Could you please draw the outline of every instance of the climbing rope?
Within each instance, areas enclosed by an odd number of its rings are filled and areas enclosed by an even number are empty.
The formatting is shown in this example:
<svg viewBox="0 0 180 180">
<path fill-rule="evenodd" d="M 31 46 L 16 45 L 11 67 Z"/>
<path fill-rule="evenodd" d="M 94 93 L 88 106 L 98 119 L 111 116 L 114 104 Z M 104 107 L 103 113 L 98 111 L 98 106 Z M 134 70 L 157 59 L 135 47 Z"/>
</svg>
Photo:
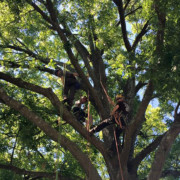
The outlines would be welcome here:
<svg viewBox="0 0 180 180">
<path fill-rule="evenodd" d="M 63 106 L 60 106 L 60 110 L 59 108 L 60 114 L 58 118 L 58 139 L 57 150 L 57 154 L 56 169 L 56 180 L 60 179 L 58 177 L 58 167 L 60 155 L 60 150 L 59 152 L 60 146 L 60 141 L 61 127 L 60 122 L 62 118 L 63 114 Z M 66 68 L 66 64 L 64 64 L 63 75 L 64 78 L 63 79 L 64 82 L 62 82 L 64 86 L 65 84 L 65 78 Z M 61 94 L 64 98 L 64 87 L 62 90 L 62 94 Z"/>
<path fill-rule="evenodd" d="M 88 132 L 90 128 L 90 112 L 89 99 L 89 91 L 88 93 L 88 119 L 86 124 L 86 128 Z"/>
<path fill-rule="evenodd" d="M 121 119 L 122 113 L 122 112 L 115 115 L 114 116 L 115 121 L 117 125 L 119 125 L 122 130 L 123 128 L 122 123 L 120 117 Z M 117 118 L 117 116 L 118 116 L 118 117 Z"/>
<path fill-rule="evenodd" d="M 121 175 L 121 179 L 124 180 L 122 167 L 121 164 L 120 155 L 118 146 L 117 139 L 116 135 L 115 128 L 113 128 L 114 132 L 114 136 L 115 140 L 117 153 L 118 157 L 119 166 Z"/>
<path fill-rule="evenodd" d="M 61 117 L 58 117 L 58 138 L 57 151 L 57 155 L 56 168 L 56 180 L 58 180 L 58 170 L 59 168 L 58 167 L 60 155 L 60 150 L 59 152 L 60 146 L 60 136 L 61 130 L 60 126 L 61 128 L 60 123 Z"/>
<path fill-rule="evenodd" d="M 108 100 L 109 104 L 113 105 L 114 107 L 114 103 L 108 94 L 101 80 L 101 75 L 100 78 L 100 82 L 106 96 Z"/>
<path fill-rule="evenodd" d="M 88 132 L 89 132 L 90 128 L 93 123 L 93 120 L 91 116 L 90 115 L 90 107 L 89 94 L 89 90 L 88 92 L 88 97 L 87 95 L 88 99 L 88 119 L 86 127 Z"/>
<path fill-rule="evenodd" d="M 89 90 L 87 95 L 88 99 L 88 117 L 86 126 L 87 132 L 88 132 L 89 132 L 90 126 L 90 107 L 89 94 Z M 90 136 L 89 138 L 89 133 L 88 133 L 87 140 L 88 140 L 87 145 L 87 149 L 89 153 L 90 150 L 90 145 L 89 140 Z M 89 178 L 86 179 L 90 179 L 90 165 L 88 162 L 88 170 Z"/>
<path fill-rule="evenodd" d="M 122 167 L 121 164 L 119 150 L 118 146 L 117 139 L 115 131 L 115 128 L 114 130 L 114 135 L 116 146 L 117 153 L 118 155 L 118 159 L 120 171 L 122 180 L 124 180 Z M 100 82 L 106 96 L 108 100 L 109 104 L 114 105 L 115 105 L 115 104 L 110 97 L 107 92 L 101 80 L 101 74 L 100 76 Z M 117 124 L 118 125 L 119 125 L 122 130 L 122 123 L 120 118 L 121 118 L 122 113 L 119 113 L 117 118 L 117 116 L 114 116 L 115 121 Z M 123 143 L 124 141 L 124 133 L 123 135 Z"/>
</svg>

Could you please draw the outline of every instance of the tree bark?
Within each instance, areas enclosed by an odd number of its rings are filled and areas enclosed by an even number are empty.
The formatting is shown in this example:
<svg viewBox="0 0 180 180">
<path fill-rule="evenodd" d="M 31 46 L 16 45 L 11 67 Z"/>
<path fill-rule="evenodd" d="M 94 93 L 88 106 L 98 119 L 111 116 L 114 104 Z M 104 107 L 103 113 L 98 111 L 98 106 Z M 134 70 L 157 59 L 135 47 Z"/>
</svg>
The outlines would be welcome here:
<svg viewBox="0 0 180 180">
<path fill-rule="evenodd" d="M 149 174 L 147 179 L 150 180 L 157 180 L 161 177 L 161 173 L 167 156 L 174 141 L 179 134 L 180 132 L 180 115 L 178 115 L 175 120 L 175 121 L 166 134 L 163 138 L 155 155 L 155 157 Z"/>
<path fill-rule="evenodd" d="M 47 178 L 51 180 L 56 178 L 56 173 L 42 172 L 28 171 L 24 169 L 19 168 L 15 166 L 11 165 L 0 164 L 0 168 L 3 169 L 12 171 L 17 174 L 23 175 L 27 175 L 33 178 L 37 178 L 39 179 L 45 177 L 43 178 Z M 74 178 L 72 177 L 66 177 L 61 175 L 61 173 L 57 173 L 59 174 L 58 177 L 59 180 L 82 180 L 82 178 L 75 176 Z"/>
<path fill-rule="evenodd" d="M 53 140 L 60 143 L 63 147 L 68 149 L 78 161 L 81 166 L 84 170 L 90 180 L 95 180 L 93 179 L 101 180 L 101 178 L 98 173 L 95 167 L 94 167 L 89 159 L 86 154 L 83 153 L 76 144 L 65 137 L 66 136 L 61 135 L 47 123 L 40 117 L 38 116 L 27 108 L 26 106 L 11 98 L 6 94 L 2 88 L 0 88 L 0 99 L 2 99 L 5 103 L 5 104 L 19 112 L 19 113 L 33 123 L 38 127 Z"/>
</svg>

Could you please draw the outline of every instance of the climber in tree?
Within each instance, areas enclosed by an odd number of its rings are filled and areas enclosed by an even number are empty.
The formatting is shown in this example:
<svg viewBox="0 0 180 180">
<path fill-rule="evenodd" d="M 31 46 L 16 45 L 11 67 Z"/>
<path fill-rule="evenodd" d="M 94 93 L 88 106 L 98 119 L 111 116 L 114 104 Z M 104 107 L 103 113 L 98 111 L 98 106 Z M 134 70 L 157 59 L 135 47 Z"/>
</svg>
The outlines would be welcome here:
<svg viewBox="0 0 180 180">
<path fill-rule="evenodd" d="M 82 125 L 84 121 L 85 123 L 85 119 L 89 116 L 87 115 L 89 114 L 85 113 L 86 107 L 85 103 L 86 104 L 88 100 L 89 99 L 85 96 L 83 96 L 79 99 L 81 100 L 76 101 L 74 106 L 72 110 L 74 115 L 75 115 L 76 118 Z M 84 107 L 81 106 L 84 105 Z"/>
<path fill-rule="evenodd" d="M 81 88 L 81 84 L 79 82 L 76 78 L 78 75 L 79 77 L 78 73 L 73 73 L 66 71 L 64 73 L 62 69 L 56 69 L 55 71 L 55 75 L 61 78 L 61 80 L 64 86 L 64 91 L 63 89 L 64 97 L 64 101 L 63 99 L 64 104 L 66 101 L 70 107 L 72 107 L 75 94 L 77 90 Z"/>
<path fill-rule="evenodd" d="M 116 130 L 115 128 L 116 135 L 116 139 L 119 140 L 119 137 L 123 130 L 126 126 L 126 121 L 129 110 L 129 106 L 128 105 L 125 101 L 124 96 L 120 94 L 116 96 L 116 104 L 111 113 L 111 114 L 110 118 L 103 120 L 101 123 L 94 127 L 90 129 L 90 134 L 92 134 L 100 131 L 106 127 L 113 124 L 116 124 Z M 112 148 L 114 148 L 115 142 L 115 140 L 112 145 Z"/>
<path fill-rule="evenodd" d="M 90 116 L 90 113 L 88 117 L 88 113 L 85 112 L 87 108 L 88 99 L 87 96 L 83 96 L 79 99 L 81 100 L 76 101 L 74 106 L 72 110 L 74 115 L 75 115 L 76 118 L 82 125 L 85 121 L 86 123 L 86 127 L 88 131 L 89 129 L 89 128 L 92 124 L 93 123 L 93 119 L 91 115 Z"/>
</svg>

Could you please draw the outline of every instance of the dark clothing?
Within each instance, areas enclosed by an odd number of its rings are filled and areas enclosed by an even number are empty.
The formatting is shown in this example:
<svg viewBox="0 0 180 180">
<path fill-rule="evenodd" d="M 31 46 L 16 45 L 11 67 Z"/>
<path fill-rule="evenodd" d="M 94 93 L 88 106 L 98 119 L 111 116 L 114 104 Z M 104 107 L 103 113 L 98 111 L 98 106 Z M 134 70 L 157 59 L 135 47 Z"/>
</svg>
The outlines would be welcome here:
<svg viewBox="0 0 180 180">
<path fill-rule="evenodd" d="M 73 109 L 73 113 L 78 121 L 79 121 L 82 125 L 84 121 L 85 123 L 85 118 L 88 116 L 87 113 L 86 113 L 79 107 L 74 107 Z"/>
<path fill-rule="evenodd" d="M 121 101 L 119 103 L 118 101 L 116 105 L 119 105 L 119 108 L 117 110 L 118 113 L 122 113 L 123 115 L 127 115 L 128 113 L 128 106 L 125 102 Z"/>
<path fill-rule="evenodd" d="M 120 116 L 120 119 L 122 126 L 126 126 L 126 124 L 125 119 L 128 113 L 127 107 L 126 103 L 125 103 L 121 101 L 122 102 L 119 102 L 115 105 L 119 105 L 119 107 L 116 111 L 114 116 L 112 116 L 109 118 L 104 120 L 99 124 L 92 129 L 94 133 L 97 132 L 101 131 L 103 129 L 109 125 L 113 124 L 117 124 L 116 123 L 115 117 L 117 120 Z"/>
<path fill-rule="evenodd" d="M 93 132 L 96 133 L 94 132 L 99 132 L 100 131 L 106 127 L 113 124 L 116 124 L 115 118 L 111 116 L 110 118 L 106 119 L 101 122 L 99 123 L 101 124 L 99 124 L 93 128 Z M 122 117 L 120 118 L 122 125 L 122 126 L 126 126 L 126 124 L 123 118 Z"/>
<path fill-rule="evenodd" d="M 128 112 L 129 111 L 128 106 L 125 102 L 121 101 L 119 102 L 117 102 L 116 107 L 118 104 L 119 108 L 115 111 L 114 115 L 107 119 L 103 120 L 104 121 L 100 122 L 101 123 L 90 130 L 91 133 L 99 132 L 100 131 L 106 127 L 113 124 L 116 124 L 115 133 L 117 142 L 119 142 L 120 138 L 119 140 L 120 135 L 123 131 L 123 127 L 126 127 L 126 119 Z M 110 149 L 115 149 L 116 145 L 115 138 L 115 136 Z"/>
<path fill-rule="evenodd" d="M 65 78 L 64 91 L 64 96 L 66 96 L 68 98 L 69 102 L 70 105 L 72 106 L 75 94 L 77 90 L 81 88 L 81 86 L 77 79 L 76 78 L 73 74 L 74 73 L 67 72 L 66 71 L 65 76 L 64 80 Z"/>
</svg>

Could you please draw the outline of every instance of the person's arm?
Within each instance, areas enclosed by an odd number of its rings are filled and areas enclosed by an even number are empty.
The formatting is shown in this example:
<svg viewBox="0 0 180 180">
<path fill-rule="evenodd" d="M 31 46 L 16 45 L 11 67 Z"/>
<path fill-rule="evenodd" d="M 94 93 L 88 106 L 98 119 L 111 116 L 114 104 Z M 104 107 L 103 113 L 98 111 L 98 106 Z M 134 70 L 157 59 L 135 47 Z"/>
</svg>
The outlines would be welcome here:
<svg viewBox="0 0 180 180">
<path fill-rule="evenodd" d="M 111 113 L 111 115 L 115 115 L 114 114 L 117 110 L 119 107 L 119 105 L 116 105 L 113 109 Z"/>
</svg>

